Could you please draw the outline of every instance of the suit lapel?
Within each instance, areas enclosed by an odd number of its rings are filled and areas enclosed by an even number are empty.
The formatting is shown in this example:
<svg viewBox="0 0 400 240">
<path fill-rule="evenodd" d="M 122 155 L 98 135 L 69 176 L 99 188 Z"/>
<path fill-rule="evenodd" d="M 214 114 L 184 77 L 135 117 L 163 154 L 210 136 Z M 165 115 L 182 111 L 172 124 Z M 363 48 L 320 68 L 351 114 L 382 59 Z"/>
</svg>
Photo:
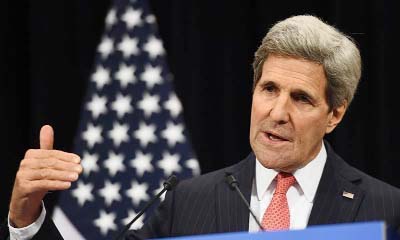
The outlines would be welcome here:
<svg viewBox="0 0 400 240">
<path fill-rule="evenodd" d="M 218 184 L 216 188 L 216 197 L 217 227 L 217 232 L 230 232 L 247 231 L 249 223 L 249 212 L 247 208 L 240 198 L 236 191 L 231 189 L 224 180 Z M 239 182 L 239 187 L 248 202 L 250 201 L 251 191 L 255 165 L 255 158 L 253 154 L 250 154 L 245 160 L 232 167 L 227 169 L 227 172 L 231 172 Z"/>
<path fill-rule="evenodd" d="M 358 187 L 358 183 L 362 180 L 355 170 L 344 162 L 332 149 L 329 144 L 325 141 L 328 156 L 318 188 L 309 220 L 308 225 L 327 224 L 350 222 L 354 221 L 364 196 L 363 190 Z"/>
</svg>

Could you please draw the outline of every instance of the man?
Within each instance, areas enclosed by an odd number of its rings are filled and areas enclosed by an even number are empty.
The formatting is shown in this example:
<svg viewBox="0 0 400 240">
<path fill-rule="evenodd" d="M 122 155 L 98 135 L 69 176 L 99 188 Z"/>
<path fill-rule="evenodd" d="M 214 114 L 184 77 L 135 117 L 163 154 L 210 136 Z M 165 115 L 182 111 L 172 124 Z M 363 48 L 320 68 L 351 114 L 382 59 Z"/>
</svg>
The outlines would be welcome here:
<svg viewBox="0 0 400 240">
<path fill-rule="evenodd" d="M 384 220 L 390 225 L 398 227 L 400 223 L 400 191 L 347 165 L 323 139 L 324 135 L 333 131 L 342 119 L 354 95 L 361 73 L 361 61 L 358 49 L 347 36 L 313 16 L 295 16 L 275 24 L 266 35 L 254 56 L 254 81 L 250 131 L 250 141 L 253 153 L 236 165 L 195 178 L 181 182 L 175 190 L 168 194 L 156 213 L 139 231 L 129 233 L 126 239 L 174 236 L 239 231 L 256 231 L 260 229 L 236 193 L 229 188 L 225 179 L 227 172 L 234 175 L 262 226 L 265 230 L 301 229 L 311 225 L 376 220 Z M 46 212 L 42 200 L 47 191 L 68 189 L 71 182 L 77 179 L 82 170 L 79 164 L 79 157 L 73 154 L 52 150 L 54 132 L 47 125 L 41 129 L 41 150 L 28 150 L 18 172 L 10 205 L 9 224 L 12 238 L 62 239 Z"/>
</svg>

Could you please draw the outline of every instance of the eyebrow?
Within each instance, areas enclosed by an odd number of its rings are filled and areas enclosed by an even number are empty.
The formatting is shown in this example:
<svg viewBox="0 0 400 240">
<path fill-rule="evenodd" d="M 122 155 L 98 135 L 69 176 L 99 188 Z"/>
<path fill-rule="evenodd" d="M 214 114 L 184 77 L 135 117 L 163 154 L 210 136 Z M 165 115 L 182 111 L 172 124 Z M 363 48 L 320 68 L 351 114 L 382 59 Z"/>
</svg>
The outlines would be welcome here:
<svg viewBox="0 0 400 240">
<path fill-rule="evenodd" d="M 269 85 L 273 85 L 279 87 L 280 87 L 280 85 L 274 81 L 272 80 L 260 80 L 260 83 L 259 83 L 261 87 L 263 87 Z"/>
<path fill-rule="evenodd" d="M 302 94 L 310 98 L 310 102 L 311 101 L 315 103 L 317 99 L 312 93 L 303 89 L 299 88 L 294 88 L 296 89 L 292 89 L 290 93 L 291 93 L 292 96 L 293 92 L 295 94 Z M 277 88 L 281 88 L 280 84 L 272 80 L 267 80 L 268 79 L 264 80 L 260 80 L 260 86 L 262 87 L 270 85 L 273 85 L 277 87 Z"/>
<path fill-rule="evenodd" d="M 301 89 L 293 89 L 295 90 L 291 92 L 291 96 L 292 94 L 301 95 L 307 96 L 312 103 L 315 103 L 316 102 L 316 98 L 308 92 L 305 91 Z"/>
</svg>

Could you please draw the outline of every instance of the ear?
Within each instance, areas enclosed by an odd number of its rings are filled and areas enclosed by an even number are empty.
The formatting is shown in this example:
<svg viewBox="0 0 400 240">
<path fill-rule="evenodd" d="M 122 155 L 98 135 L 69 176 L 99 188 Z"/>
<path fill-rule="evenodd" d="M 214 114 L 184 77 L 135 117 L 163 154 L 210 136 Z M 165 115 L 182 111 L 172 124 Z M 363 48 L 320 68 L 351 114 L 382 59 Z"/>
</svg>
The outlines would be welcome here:
<svg viewBox="0 0 400 240">
<path fill-rule="evenodd" d="M 330 113 L 329 113 L 327 126 L 326 130 L 326 134 L 332 132 L 341 121 L 347 109 L 347 101 L 343 101 L 345 102 L 340 106 L 332 109 Z"/>
</svg>

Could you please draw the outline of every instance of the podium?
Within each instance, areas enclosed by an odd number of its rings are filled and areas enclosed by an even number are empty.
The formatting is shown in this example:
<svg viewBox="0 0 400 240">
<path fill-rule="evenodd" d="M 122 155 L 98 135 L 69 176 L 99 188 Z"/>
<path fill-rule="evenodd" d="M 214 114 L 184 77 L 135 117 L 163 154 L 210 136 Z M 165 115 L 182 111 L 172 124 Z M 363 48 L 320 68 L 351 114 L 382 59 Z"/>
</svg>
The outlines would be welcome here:
<svg viewBox="0 0 400 240">
<path fill-rule="evenodd" d="M 400 239 L 395 230 L 387 229 L 385 222 L 366 222 L 362 223 L 339 224 L 329 225 L 312 226 L 302 230 L 281 231 L 273 232 L 259 232 L 251 233 L 245 232 L 202 235 L 171 238 L 163 238 L 170 240 L 245 240 L 249 239 L 254 240 L 400 240 Z"/>
</svg>

